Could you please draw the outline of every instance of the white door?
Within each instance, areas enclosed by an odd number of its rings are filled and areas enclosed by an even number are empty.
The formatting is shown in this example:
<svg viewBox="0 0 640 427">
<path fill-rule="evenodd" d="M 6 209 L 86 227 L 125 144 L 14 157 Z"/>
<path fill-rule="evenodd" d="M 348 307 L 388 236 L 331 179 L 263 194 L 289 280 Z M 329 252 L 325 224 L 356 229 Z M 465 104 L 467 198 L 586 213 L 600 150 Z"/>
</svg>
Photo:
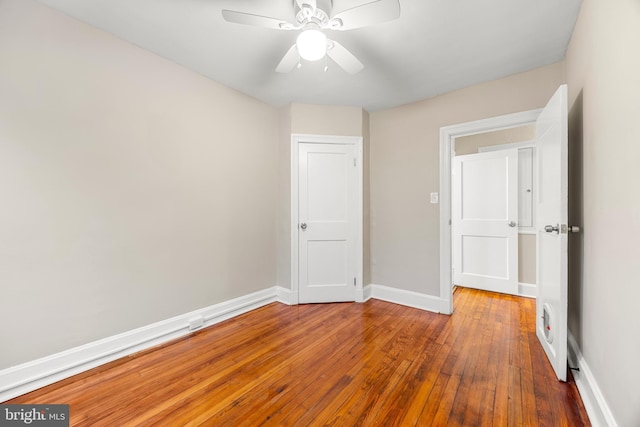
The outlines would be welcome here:
<svg viewBox="0 0 640 427">
<path fill-rule="evenodd" d="M 538 193 L 536 231 L 537 235 L 537 268 L 536 333 L 560 381 L 566 381 L 567 349 L 567 263 L 568 171 L 567 86 L 561 85 L 538 118 L 536 127 L 538 155 L 537 159 Z"/>
<path fill-rule="evenodd" d="M 454 157 L 453 172 L 453 197 L 452 202 L 453 254 L 454 284 L 497 292 L 512 294 L 518 294 L 518 230 L 517 226 L 518 210 L 518 149 L 506 150 L 459 156 Z"/>
<path fill-rule="evenodd" d="M 300 143 L 299 148 L 298 178 L 299 182 L 299 228 L 298 269 L 299 303 L 355 301 L 356 289 L 355 283 L 356 277 L 356 151 L 355 145 L 345 144 L 330 144 Z"/>
</svg>

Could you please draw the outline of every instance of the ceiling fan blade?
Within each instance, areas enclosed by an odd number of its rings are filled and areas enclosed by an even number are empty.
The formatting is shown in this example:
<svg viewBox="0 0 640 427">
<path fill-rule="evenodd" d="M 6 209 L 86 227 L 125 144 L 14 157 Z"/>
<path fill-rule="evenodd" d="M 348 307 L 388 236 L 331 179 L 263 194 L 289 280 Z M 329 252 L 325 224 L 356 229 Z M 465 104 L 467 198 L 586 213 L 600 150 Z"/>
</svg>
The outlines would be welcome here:
<svg viewBox="0 0 640 427">
<path fill-rule="evenodd" d="M 398 0 L 375 0 L 341 11 L 337 11 L 330 20 L 334 23 L 339 20 L 338 24 L 334 25 L 330 25 L 331 29 L 344 30 L 349 30 L 385 22 L 397 19 L 400 15 L 400 5 Z"/>
<path fill-rule="evenodd" d="M 236 11 L 226 10 L 222 10 L 222 17 L 228 22 L 254 26 L 273 29 L 291 30 L 296 28 L 296 26 L 286 21 L 280 19 Z"/>
<path fill-rule="evenodd" d="M 338 42 L 331 40 L 326 54 L 332 59 L 349 74 L 355 74 L 361 71 L 365 67 L 354 55 Z"/>
<path fill-rule="evenodd" d="M 276 68 L 275 72 L 282 73 L 288 73 L 292 71 L 298 64 L 300 60 L 300 57 L 298 53 L 295 43 L 287 52 L 282 59 Z"/>
</svg>

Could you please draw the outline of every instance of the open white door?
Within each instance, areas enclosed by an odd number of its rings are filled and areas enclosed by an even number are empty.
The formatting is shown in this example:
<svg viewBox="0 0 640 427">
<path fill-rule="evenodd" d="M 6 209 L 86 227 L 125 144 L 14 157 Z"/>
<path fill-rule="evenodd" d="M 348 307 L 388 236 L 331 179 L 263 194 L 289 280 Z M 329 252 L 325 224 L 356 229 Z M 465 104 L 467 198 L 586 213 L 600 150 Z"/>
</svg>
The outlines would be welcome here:
<svg viewBox="0 0 640 427">
<path fill-rule="evenodd" d="M 518 217 L 518 149 L 505 150 L 458 156 L 453 158 L 453 187 L 452 208 L 454 284 L 503 293 L 518 294 L 518 230 L 516 221 Z"/>
<path fill-rule="evenodd" d="M 549 101 L 537 120 L 537 147 L 538 193 L 536 231 L 537 235 L 537 267 L 536 334 L 560 381 L 566 381 L 567 353 L 567 311 L 568 307 L 567 284 L 567 233 L 572 229 L 567 225 L 568 211 L 568 141 L 567 118 L 567 86 L 562 84 Z"/>
<path fill-rule="evenodd" d="M 355 301 L 356 291 L 356 161 L 356 147 L 351 144 L 330 144 L 300 143 L 299 148 L 299 203 L 298 207 L 299 225 L 299 254 L 298 263 L 299 303 Z"/>
</svg>

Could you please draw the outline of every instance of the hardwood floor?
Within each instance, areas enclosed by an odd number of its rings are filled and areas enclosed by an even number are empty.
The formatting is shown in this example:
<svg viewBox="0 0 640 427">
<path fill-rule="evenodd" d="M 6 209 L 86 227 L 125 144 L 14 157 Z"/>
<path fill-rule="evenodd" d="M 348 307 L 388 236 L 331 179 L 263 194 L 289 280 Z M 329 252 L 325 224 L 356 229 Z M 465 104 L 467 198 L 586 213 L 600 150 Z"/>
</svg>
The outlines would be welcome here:
<svg viewBox="0 0 640 427">
<path fill-rule="evenodd" d="M 362 426 L 575 426 L 590 425 L 572 377 L 568 383 L 558 382 L 535 336 L 535 300 L 459 288 L 454 295 L 454 316 L 439 315 L 376 300 L 362 304 L 352 303 L 290 306 L 275 303 L 198 332 L 190 336 L 117 361 L 19 397 L 6 403 L 69 403 L 71 410 L 71 425 L 109 426 L 162 425 L 256 426 L 261 425 L 307 426 L 317 425 Z"/>
</svg>

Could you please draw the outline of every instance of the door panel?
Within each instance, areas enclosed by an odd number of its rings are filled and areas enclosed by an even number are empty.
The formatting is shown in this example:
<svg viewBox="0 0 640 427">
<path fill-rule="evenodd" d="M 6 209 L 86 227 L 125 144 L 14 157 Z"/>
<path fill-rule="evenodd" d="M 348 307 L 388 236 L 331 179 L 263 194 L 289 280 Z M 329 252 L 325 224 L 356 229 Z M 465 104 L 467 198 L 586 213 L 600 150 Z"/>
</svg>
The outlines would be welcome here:
<svg viewBox="0 0 640 427">
<path fill-rule="evenodd" d="M 508 266 L 508 262 L 494 262 L 493 257 L 502 260 L 507 260 L 509 256 L 509 246 L 507 238 L 491 236 L 467 236 L 463 235 L 461 247 L 462 249 L 462 270 L 467 274 L 499 278 L 500 279 L 508 279 L 509 275 Z"/>
<path fill-rule="evenodd" d="M 356 253 L 355 243 L 356 183 L 355 146 L 346 144 L 328 144 L 300 143 L 299 148 L 299 221 L 301 225 L 299 229 L 299 258 L 298 263 L 299 303 L 318 302 L 355 301 Z"/>
<path fill-rule="evenodd" d="M 509 217 L 507 206 L 508 201 L 507 192 L 507 179 L 505 179 L 505 156 L 494 156 L 486 159 L 475 157 L 460 159 L 461 167 L 460 177 L 462 186 L 461 220 L 497 220 L 508 221 Z"/>
<path fill-rule="evenodd" d="M 558 89 L 540 115 L 536 126 L 538 158 L 537 166 L 538 186 L 537 219 L 536 223 L 537 247 L 537 266 L 536 333 L 560 381 L 566 381 L 567 347 L 567 231 L 568 205 L 568 156 L 567 109 L 567 86 L 563 85 Z"/>
<path fill-rule="evenodd" d="M 316 147 L 313 151 L 305 153 L 307 162 L 306 178 L 307 182 L 307 220 L 324 222 L 329 221 L 347 221 L 348 210 L 347 201 L 348 197 L 347 186 L 348 170 L 345 166 L 345 152 L 317 152 L 321 149 Z"/>
<path fill-rule="evenodd" d="M 509 149 L 454 157 L 453 169 L 453 238 L 454 284 L 504 293 L 518 294 L 518 231 L 516 222 L 518 217 L 518 149 Z"/>
<path fill-rule="evenodd" d="M 307 242 L 307 282 L 310 287 L 333 285 L 339 283 L 346 283 L 348 270 L 347 242 L 343 240 L 312 241 Z"/>
</svg>

